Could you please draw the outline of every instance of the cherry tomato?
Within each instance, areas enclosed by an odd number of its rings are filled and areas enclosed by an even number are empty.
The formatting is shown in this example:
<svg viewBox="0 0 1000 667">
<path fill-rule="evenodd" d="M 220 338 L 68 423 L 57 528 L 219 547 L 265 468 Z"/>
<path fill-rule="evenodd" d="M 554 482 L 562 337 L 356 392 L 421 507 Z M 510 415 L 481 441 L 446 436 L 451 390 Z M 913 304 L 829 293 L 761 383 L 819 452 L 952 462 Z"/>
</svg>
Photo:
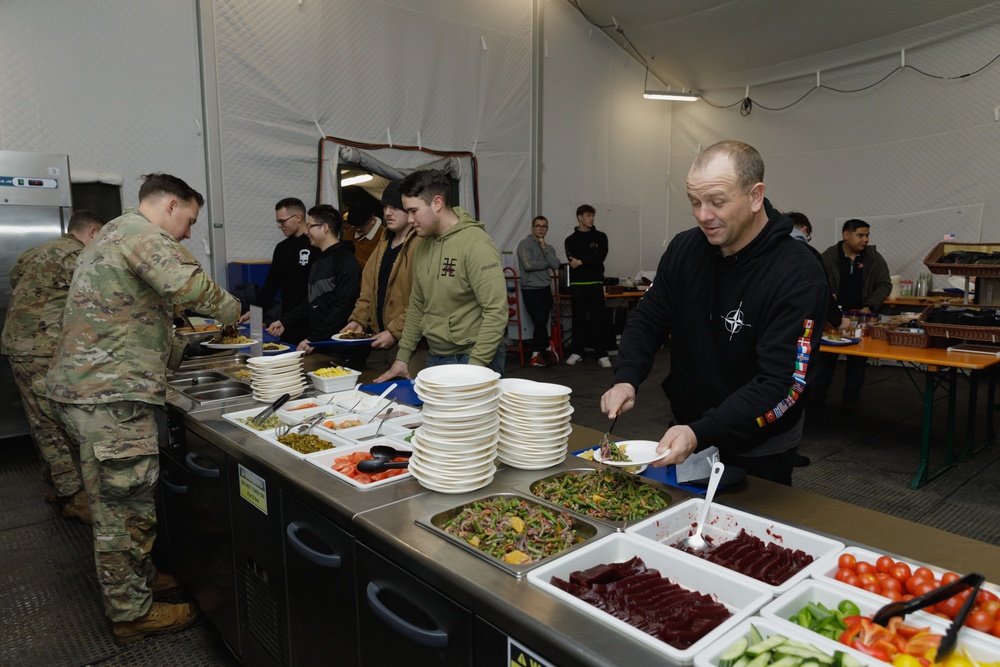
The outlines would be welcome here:
<svg viewBox="0 0 1000 667">
<path fill-rule="evenodd" d="M 852 586 L 860 588 L 861 586 L 861 581 L 857 576 L 852 574 L 843 581 Z"/>
<path fill-rule="evenodd" d="M 1000 619 L 996 619 L 994 623 L 992 630 L 992 634 L 1000 639 Z"/>
<path fill-rule="evenodd" d="M 981 605 L 985 604 L 987 602 L 1000 602 L 1000 597 L 989 591 L 985 590 L 980 590 L 977 596 L 977 603 Z"/>
<path fill-rule="evenodd" d="M 877 581 L 863 583 L 861 588 L 869 592 L 880 595 L 882 591 L 880 586 Z"/>
<path fill-rule="evenodd" d="M 860 575 L 866 573 L 870 573 L 874 574 L 875 570 L 874 566 L 872 564 L 865 561 L 858 561 L 856 567 L 854 568 L 856 573 Z"/>
<path fill-rule="evenodd" d="M 917 567 L 913 574 L 916 576 L 921 576 L 927 579 L 931 580 L 935 579 L 934 575 L 932 571 L 925 567 Z"/>
<path fill-rule="evenodd" d="M 942 585 L 950 583 L 960 578 L 960 575 L 953 572 L 947 572 L 941 576 L 941 581 Z"/>
<path fill-rule="evenodd" d="M 936 588 L 936 584 L 932 581 L 926 581 L 926 580 L 915 588 L 914 594 L 917 596 L 925 595 Z M 932 611 L 933 604 L 928 606 L 923 609 L 927 611 Z"/>
<path fill-rule="evenodd" d="M 849 553 L 845 553 L 840 556 L 838 560 L 838 567 L 843 568 L 854 570 L 857 563 L 855 556 Z"/>
<path fill-rule="evenodd" d="M 898 601 L 902 599 L 901 593 L 897 590 L 883 589 L 882 594 L 885 597 L 893 601 Z"/>
<path fill-rule="evenodd" d="M 965 622 L 965 625 L 973 629 L 983 632 L 991 632 L 994 625 L 994 621 L 992 617 L 983 610 L 981 610 L 970 613 Z"/>
<path fill-rule="evenodd" d="M 1000 601 L 988 600 L 981 604 L 981 608 L 995 618 L 997 617 L 998 611 L 1000 611 Z"/>
<path fill-rule="evenodd" d="M 903 588 L 900 582 L 890 576 L 879 581 L 884 595 L 889 591 L 893 591 L 898 594 L 902 594 Z"/>
<path fill-rule="evenodd" d="M 908 601 L 912 599 L 915 596 L 909 593 L 903 593 L 900 598 L 901 601 Z"/>
<path fill-rule="evenodd" d="M 853 570 L 846 568 L 839 568 L 835 576 L 835 579 L 844 583 L 848 577 L 855 576 Z"/>
<path fill-rule="evenodd" d="M 912 576 L 910 567 L 906 563 L 898 562 L 891 568 L 890 572 L 891 576 L 896 579 L 901 583 L 905 584 L 906 581 Z"/>
<path fill-rule="evenodd" d="M 864 573 L 856 576 L 861 580 L 862 584 L 879 584 L 877 576 L 873 573 Z"/>
<path fill-rule="evenodd" d="M 889 573 L 891 569 L 895 564 L 895 562 L 891 557 L 887 556 L 880 556 L 876 562 L 875 566 L 877 571 L 881 573 Z"/>
<path fill-rule="evenodd" d="M 952 619 L 957 615 L 963 603 L 962 599 L 956 595 L 941 602 L 936 605 L 937 609 Z"/>
<path fill-rule="evenodd" d="M 915 574 L 906 580 L 905 585 L 905 589 L 913 595 L 918 595 L 917 590 L 922 585 L 927 582 L 927 578 Z"/>
</svg>

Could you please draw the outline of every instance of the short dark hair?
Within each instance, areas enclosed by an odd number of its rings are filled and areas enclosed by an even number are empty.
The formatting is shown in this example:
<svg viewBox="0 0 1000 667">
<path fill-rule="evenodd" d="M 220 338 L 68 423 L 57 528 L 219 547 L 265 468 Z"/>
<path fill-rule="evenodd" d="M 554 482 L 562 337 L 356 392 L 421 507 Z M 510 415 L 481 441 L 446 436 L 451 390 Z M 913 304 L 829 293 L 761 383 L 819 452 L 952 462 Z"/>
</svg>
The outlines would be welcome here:
<svg viewBox="0 0 1000 667">
<path fill-rule="evenodd" d="M 793 220 L 793 226 L 803 229 L 807 235 L 811 235 L 812 230 L 812 226 L 810 221 L 806 215 L 800 212 L 796 212 L 786 212 L 785 215 Z"/>
<path fill-rule="evenodd" d="M 288 209 L 294 213 L 299 213 L 306 215 L 307 210 L 301 199 L 290 197 L 281 200 L 275 204 L 275 211 L 282 209 Z"/>
<path fill-rule="evenodd" d="M 534 223 L 540 220 L 546 222 L 544 223 L 548 224 L 548 220 L 545 216 L 539 215 L 535 216 L 532 220 L 532 226 L 534 226 Z"/>
<path fill-rule="evenodd" d="M 67 231 L 71 233 L 84 232 L 92 226 L 102 227 L 107 222 L 99 215 L 94 211 L 82 209 L 73 212 L 69 220 L 67 227 Z"/>
<path fill-rule="evenodd" d="M 870 228 L 870 224 L 863 220 L 857 219 L 850 219 L 844 223 L 842 228 L 842 232 L 853 232 L 860 228 Z"/>
<path fill-rule="evenodd" d="M 319 223 L 323 223 L 328 225 L 332 233 L 339 238 L 341 235 L 344 223 L 341 215 L 337 209 L 331 205 L 327 204 L 321 204 L 308 209 L 308 216 L 314 219 Z"/>
<path fill-rule="evenodd" d="M 744 189 L 748 189 L 763 181 L 764 175 L 764 162 L 758 151 L 751 146 L 742 142 L 733 140 L 725 140 L 710 146 L 697 156 L 690 170 L 692 172 L 700 170 L 710 163 L 716 157 L 722 155 L 728 156 L 730 160 L 737 178 L 737 183 Z"/>
<path fill-rule="evenodd" d="M 403 178 L 399 185 L 400 195 L 422 199 L 425 203 L 430 204 L 435 196 L 441 196 L 445 206 L 449 205 L 450 182 L 447 177 L 442 171 L 434 170 L 420 170 L 412 173 Z"/>
<path fill-rule="evenodd" d="M 200 207 L 204 205 L 204 197 L 180 178 L 164 173 L 157 172 L 142 176 L 144 181 L 139 191 L 139 201 L 166 195 L 175 197 L 186 202 L 195 202 Z"/>
<path fill-rule="evenodd" d="M 593 206 L 587 204 L 583 204 L 578 207 L 576 211 L 576 216 L 578 217 L 585 214 L 585 213 L 596 214 L 596 212 Z"/>
</svg>

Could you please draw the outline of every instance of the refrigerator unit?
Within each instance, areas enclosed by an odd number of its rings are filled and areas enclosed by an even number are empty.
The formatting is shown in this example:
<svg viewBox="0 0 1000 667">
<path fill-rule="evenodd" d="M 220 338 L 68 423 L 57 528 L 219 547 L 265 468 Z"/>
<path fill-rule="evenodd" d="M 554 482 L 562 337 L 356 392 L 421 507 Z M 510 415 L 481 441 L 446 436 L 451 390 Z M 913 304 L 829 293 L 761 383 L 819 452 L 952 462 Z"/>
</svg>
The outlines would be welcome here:
<svg viewBox="0 0 1000 667">
<path fill-rule="evenodd" d="M 70 177 L 68 155 L 42 154 L 0 150 L 0 332 L 6 319 L 11 293 L 9 273 L 15 261 L 25 251 L 64 234 L 72 210 Z M 0 412 L 0 439 L 28 433 L 28 425 L 9 363 L 4 358 L 0 363 L 0 395 L 6 400 L 7 408 Z"/>
</svg>

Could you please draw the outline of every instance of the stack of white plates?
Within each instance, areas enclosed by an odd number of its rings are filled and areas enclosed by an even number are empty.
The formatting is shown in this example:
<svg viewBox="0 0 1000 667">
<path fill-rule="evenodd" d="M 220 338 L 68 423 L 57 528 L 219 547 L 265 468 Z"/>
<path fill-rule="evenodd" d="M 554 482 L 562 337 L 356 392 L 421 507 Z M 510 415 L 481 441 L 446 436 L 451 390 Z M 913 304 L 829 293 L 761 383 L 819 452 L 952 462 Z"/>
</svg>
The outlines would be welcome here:
<svg viewBox="0 0 1000 667">
<path fill-rule="evenodd" d="M 555 384 L 513 379 L 501 381 L 503 394 L 499 402 L 500 425 L 498 453 L 499 460 L 515 468 L 534 470 L 551 467 L 563 461 L 567 454 L 569 436 L 572 430 L 570 419 L 573 409 L 569 404 L 570 387 Z"/>
<path fill-rule="evenodd" d="M 467 365 L 447 365 L 428 368 L 418 374 L 414 384 L 415 391 L 424 403 L 421 411 L 423 423 L 415 432 L 411 441 L 413 452 L 409 466 L 411 474 L 426 488 L 445 493 L 465 493 L 489 485 L 496 471 L 495 460 L 497 450 L 499 419 L 497 412 L 501 391 L 498 386 L 499 374 L 487 368 Z"/>
<path fill-rule="evenodd" d="M 309 384 L 303 372 L 303 351 L 294 351 L 286 353 L 265 357 L 256 357 L 247 359 L 247 364 L 251 372 L 251 385 L 255 399 L 266 402 L 272 402 L 287 392 L 292 397 L 300 395 Z"/>
</svg>

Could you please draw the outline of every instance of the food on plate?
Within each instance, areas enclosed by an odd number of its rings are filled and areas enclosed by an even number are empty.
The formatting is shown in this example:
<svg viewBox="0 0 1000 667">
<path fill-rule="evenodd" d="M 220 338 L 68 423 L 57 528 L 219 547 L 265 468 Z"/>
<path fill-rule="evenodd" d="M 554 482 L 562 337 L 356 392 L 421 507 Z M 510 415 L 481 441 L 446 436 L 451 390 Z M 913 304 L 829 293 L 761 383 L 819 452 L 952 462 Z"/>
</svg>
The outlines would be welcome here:
<svg viewBox="0 0 1000 667">
<path fill-rule="evenodd" d="M 339 335 L 340 340 L 359 340 L 371 338 L 373 337 L 373 334 L 362 332 L 355 332 L 343 332 Z"/>
<path fill-rule="evenodd" d="M 740 639 L 723 652 L 719 659 L 719 667 L 748 666 L 752 661 L 756 667 L 763 667 L 780 662 L 783 667 L 805 667 L 807 663 L 816 667 L 822 665 L 840 667 L 863 667 L 863 663 L 843 651 L 834 651 L 832 656 L 804 642 L 792 640 L 778 634 L 763 637 L 753 624 L 747 637 Z"/>
<path fill-rule="evenodd" d="M 601 452 L 601 457 L 603 461 L 623 462 L 630 462 L 631 460 L 626 454 L 627 445 L 623 445 L 619 446 L 616 442 L 610 441 L 606 433 L 602 438 L 599 448 Z"/>
<path fill-rule="evenodd" d="M 186 327 L 180 327 L 175 329 L 176 333 L 182 334 L 201 333 L 216 331 L 220 329 L 219 325 L 215 323 L 198 326 Z"/>
<path fill-rule="evenodd" d="M 507 563 L 522 564 L 535 561 L 560 552 L 582 541 L 573 529 L 573 520 L 567 513 L 555 511 L 519 498 L 492 497 L 480 500 L 462 509 L 460 513 L 444 522 L 440 527 L 446 532 L 463 540 L 480 550 Z"/>
<path fill-rule="evenodd" d="M 860 615 L 860 611 L 857 605 L 849 600 L 842 600 L 835 609 L 829 609 L 820 602 L 809 602 L 794 615 L 789 620 L 807 629 L 820 634 L 830 639 L 837 640 L 847 628 L 846 618 Z"/>
<path fill-rule="evenodd" d="M 407 473 L 405 468 L 388 469 L 378 473 L 366 473 L 358 471 L 357 464 L 361 461 L 375 458 L 369 452 L 354 452 L 345 456 L 336 458 L 331 468 L 336 471 L 363 484 L 367 484 Z M 409 461 L 404 457 L 395 457 L 392 462 Z"/>
<path fill-rule="evenodd" d="M 634 521 L 666 508 L 670 501 L 659 493 L 652 485 L 641 482 L 635 476 L 608 469 L 584 473 L 571 472 L 534 486 L 531 491 L 538 497 L 596 518 L 618 521 Z"/>
<path fill-rule="evenodd" d="M 254 343 L 253 339 L 247 336 L 240 334 L 239 329 L 234 325 L 226 325 L 222 327 L 219 335 L 208 340 L 207 342 L 213 344 L 231 344 Z"/>
<path fill-rule="evenodd" d="M 343 376 L 351 374 L 351 370 L 340 366 L 332 366 L 334 367 L 322 368 L 315 371 L 315 376 L 323 378 L 329 378 Z"/>
<path fill-rule="evenodd" d="M 877 556 L 874 563 L 859 560 L 851 553 L 843 553 L 838 560 L 838 569 L 835 575 L 837 580 L 893 600 L 899 600 L 923 594 L 957 579 L 961 576 L 953 572 L 946 572 L 938 578 L 929 568 L 913 566 L 885 555 Z M 974 630 L 1000 637 L 1000 598 L 992 591 L 981 588 L 964 625 Z M 931 613 L 937 613 L 953 620 L 970 594 L 967 590 L 941 602 L 923 609 Z"/>
<path fill-rule="evenodd" d="M 824 333 L 822 336 L 823 339 L 831 341 L 839 342 L 843 342 L 848 340 L 848 339 L 838 334 L 832 333 Z"/>
<path fill-rule="evenodd" d="M 262 431 L 275 428 L 283 422 L 275 415 L 271 415 L 259 423 L 250 421 L 253 417 L 241 418 L 243 417 L 237 418 L 237 421 L 258 431 Z"/>
<path fill-rule="evenodd" d="M 586 570 L 571 572 L 568 581 L 554 576 L 549 580 L 551 584 L 678 649 L 687 649 L 731 616 L 728 609 L 710 596 L 686 589 L 662 576 L 658 570 L 647 567 L 640 557 L 636 556 L 630 560 L 618 563 L 600 564 Z"/>
<path fill-rule="evenodd" d="M 272 351 L 286 349 L 286 345 L 270 342 L 272 343 L 264 343 L 262 347 L 263 350 Z"/>
<path fill-rule="evenodd" d="M 683 539 L 671 546 L 770 585 L 780 585 L 814 561 L 812 556 L 800 550 L 792 550 L 774 543 L 767 543 L 741 529 L 739 534 L 733 539 L 714 545 L 706 538 L 710 545 L 700 550 L 686 546 Z"/>
<path fill-rule="evenodd" d="M 577 456 L 584 459 L 594 461 L 594 454 L 596 450 L 587 450 L 580 452 Z M 618 469 L 630 473 L 634 473 L 638 472 L 641 468 L 641 466 L 631 466 L 627 467 L 621 468 Z"/>
<path fill-rule="evenodd" d="M 307 454 L 334 448 L 333 444 L 312 434 L 289 433 L 277 438 L 280 443 L 300 453 Z"/>
<path fill-rule="evenodd" d="M 321 424 L 326 428 L 333 430 L 340 430 L 347 429 L 359 426 L 363 423 L 361 419 L 346 419 L 339 422 L 332 419 Z"/>
<path fill-rule="evenodd" d="M 303 404 L 297 405 L 293 407 L 287 408 L 288 411 L 292 411 L 318 407 L 318 404 L 314 402 L 309 402 Z"/>
</svg>

